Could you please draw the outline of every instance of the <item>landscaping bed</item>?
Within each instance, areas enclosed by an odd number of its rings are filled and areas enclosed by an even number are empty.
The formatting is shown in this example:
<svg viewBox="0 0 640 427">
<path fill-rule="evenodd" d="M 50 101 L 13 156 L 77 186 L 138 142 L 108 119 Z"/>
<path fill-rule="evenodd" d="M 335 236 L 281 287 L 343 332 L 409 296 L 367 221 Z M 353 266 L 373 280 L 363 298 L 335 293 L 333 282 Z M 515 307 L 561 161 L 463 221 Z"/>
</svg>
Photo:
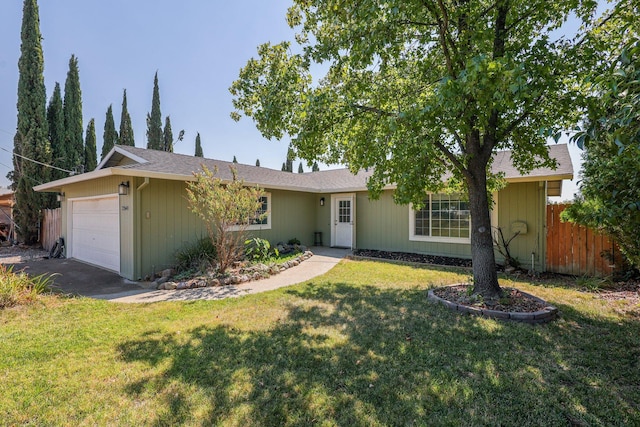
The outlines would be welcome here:
<svg viewBox="0 0 640 427">
<path fill-rule="evenodd" d="M 472 264 L 471 260 L 462 258 L 429 255 L 423 254 L 375 250 L 363 249 L 358 249 L 353 251 L 354 256 L 369 258 L 378 258 L 397 261 L 428 264 L 452 266 L 457 267 L 465 267 L 470 268 Z"/>
</svg>

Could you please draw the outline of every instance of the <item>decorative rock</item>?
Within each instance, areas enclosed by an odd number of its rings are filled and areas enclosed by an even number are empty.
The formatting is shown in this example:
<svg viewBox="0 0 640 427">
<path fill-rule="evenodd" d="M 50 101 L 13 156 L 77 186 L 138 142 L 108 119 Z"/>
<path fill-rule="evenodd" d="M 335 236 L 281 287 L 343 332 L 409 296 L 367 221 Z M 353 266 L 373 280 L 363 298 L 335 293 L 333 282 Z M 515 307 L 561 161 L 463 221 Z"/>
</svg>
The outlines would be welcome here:
<svg viewBox="0 0 640 427">
<path fill-rule="evenodd" d="M 232 275 L 230 278 L 230 283 L 232 284 L 236 284 L 240 283 L 240 277 L 236 275 Z"/>
<path fill-rule="evenodd" d="M 179 282 L 176 287 L 177 291 L 178 290 L 188 289 L 189 287 L 189 283 L 187 282 Z"/>
<path fill-rule="evenodd" d="M 156 279 L 154 283 L 159 284 L 160 284 L 164 283 L 168 281 L 168 276 L 163 276 L 157 279 Z"/>
<path fill-rule="evenodd" d="M 155 284 L 155 281 L 154 283 L 157 290 L 163 290 L 165 289 L 165 285 L 164 283 L 162 284 Z"/>
<path fill-rule="evenodd" d="M 270 268 L 270 274 L 275 275 L 280 273 L 280 269 L 279 266 L 275 265 Z"/>
<path fill-rule="evenodd" d="M 174 282 L 168 282 L 164 283 L 164 289 L 167 290 L 174 290 L 177 288 L 177 284 Z"/>
<path fill-rule="evenodd" d="M 173 276 L 175 274 L 174 270 L 169 268 L 170 269 L 166 269 L 161 272 L 161 277 L 166 278 Z"/>
<path fill-rule="evenodd" d="M 300 262 L 296 259 L 295 259 L 290 262 L 292 266 L 298 266 Z"/>
<path fill-rule="evenodd" d="M 259 272 L 255 272 L 254 274 L 253 272 L 252 280 L 260 280 L 262 278 L 262 274 Z"/>
<path fill-rule="evenodd" d="M 214 279 L 210 279 L 208 283 L 209 286 L 220 286 L 220 280 L 216 279 L 218 278 L 212 278 Z"/>
</svg>

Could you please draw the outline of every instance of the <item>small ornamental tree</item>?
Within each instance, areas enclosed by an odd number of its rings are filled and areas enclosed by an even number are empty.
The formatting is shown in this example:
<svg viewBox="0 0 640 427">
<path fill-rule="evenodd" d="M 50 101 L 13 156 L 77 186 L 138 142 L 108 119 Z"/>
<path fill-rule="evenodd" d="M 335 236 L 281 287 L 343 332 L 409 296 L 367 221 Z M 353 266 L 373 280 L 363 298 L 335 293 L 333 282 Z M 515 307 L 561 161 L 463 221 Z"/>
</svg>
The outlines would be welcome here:
<svg viewBox="0 0 640 427">
<path fill-rule="evenodd" d="M 259 187 L 246 187 L 244 181 L 237 179 L 236 168 L 230 167 L 232 178 L 231 182 L 225 182 L 217 176 L 217 168 L 213 172 L 203 165 L 202 171 L 194 174 L 195 180 L 187 183 L 187 198 L 190 210 L 201 218 L 205 224 L 208 234 L 216 249 L 218 260 L 218 270 L 220 274 L 224 274 L 230 265 L 242 257 L 247 228 L 253 221 L 262 219 L 266 213 L 260 213 L 262 203 L 260 199 L 264 194 Z"/>
</svg>

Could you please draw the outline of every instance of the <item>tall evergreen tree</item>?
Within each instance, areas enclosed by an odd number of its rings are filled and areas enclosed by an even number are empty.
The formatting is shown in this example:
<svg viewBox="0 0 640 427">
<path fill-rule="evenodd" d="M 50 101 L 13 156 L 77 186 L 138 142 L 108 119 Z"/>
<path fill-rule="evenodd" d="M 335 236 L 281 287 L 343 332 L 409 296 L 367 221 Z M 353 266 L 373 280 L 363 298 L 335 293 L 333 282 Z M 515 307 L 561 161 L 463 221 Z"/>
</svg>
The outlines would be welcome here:
<svg viewBox="0 0 640 427">
<path fill-rule="evenodd" d="M 154 87 L 153 92 L 151 113 L 147 114 L 147 148 L 150 149 L 163 150 L 164 142 L 161 117 L 160 102 L 158 79 L 158 74 L 156 71 L 154 79 Z"/>
<path fill-rule="evenodd" d="M 130 115 L 128 111 L 126 89 L 124 89 L 123 94 L 122 108 L 120 124 L 119 141 L 120 145 L 135 146 L 133 129 Z"/>
<path fill-rule="evenodd" d="M 97 152 L 96 139 L 95 120 L 92 118 L 89 122 L 86 131 L 85 143 L 84 150 L 84 172 L 87 172 L 95 170 L 97 166 Z"/>
<path fill-rule="evenodd" d="M 298 173 L 304 173 L 304 171 L 303 166 L 301 161 L 299 164 L 298 171 Z"/>
<path fill-rule="evenodd" d="M 17 130 L 14 140 L 14 154 L 13 162 L 14 170 L 7 175 L 11 180 L 15 195 L 14 215 L 20 240 L 28 244 L 35 244 L 38 239 L 38 227 L 41 209 L 47 206 L 49 198 L 33 191 L 33 186 L 48 181 L 50 177 L 50 169 L 26 159 L 24 157 L 44 163 L 51 163 L 51 149 L 48 137 L 48 126 L 46 114 L 46 95 L 43 72 L 44 63 L 39 24 L 39 12 L 36 0 L 25 0 L 23 6 L 23 16 L 21 32 L 21 55 L 18 62 L 19 74 L 17 102 Z"/>
<path fill-rule="evenodd" d="M 256 167 L 260 167 L 260 161 L 261 160 L 257 159 L 255 165 Z"/>
<path fill-rule="evenodd" d="M 195 144 L 195 156 L 198 157 L 203 157 L 203 150 L 201 144 L 201 138 L 199 133 L 197 133 Z"/>
<path fill-rule="evenodd" d="M 65 84 L 64 103 L 63 107 L 65 130 L 66 169 L 75 170 L 84 163 L 83 159 L 84 153 L 82 106 L 80 83 L 79 79 L 78 60 L 73 54 L 69 61 L 69 69 Z"/>
<path fill-rule="evenodd" d="M 312 167 L 312 171 L 315 172 L 316 172 L 320 170 L 317 162 L 314 162 Z"/>
<path fill-rule="evenodd" d="M 163 150 L 169 152 L 173 152 L 174 148 L 173 147 L 173 136 L 170 119 L 170 116 L 166 116 L 164 129 L 163 132 Z"/>
<path fill-rule="evenodd" d="M 238 163 L 238 162 L 235 155 L 234 156 L 232 162 L 234 163 Z"/>
<path fill-rule="evenodd" d="M 282 166 L 281 171 L 285 171 L 286 173 L 287 169 L 285 162 L 283 162 Z"/>
<path fill-rule="evenodd" d="M 53 94 L 50 100 L 47 110 L 47 115 L 49 138 L 52 154 L 52 159 L 51 163 L 55 166 L 60 168 L 64 168 L 66 155 L 65 148 L 65 134 L 63 108 L 63 104 L 60 84 L 56 82 Z M 69 175 L 63 171 L 54 169 L 51 172 L 51 179 L 60 179 Z"/>
<path fill-rule="evenodd" d="M 112 108 L 112 105 L 109 105 L 106 116 L 103 134 L 103 143 L 101 153 L 101 160 L 111 151 L 115 144 L 118 144 L 118 135 L 116 131 Z"/>
<path fill-rule="evenodd" d="M 295 154 L 291 146 L 288 149 L 287 153 L 286 162 L 286 171 L 292 173 L 293 171 L 293 161 L 295 158 Z"/>
</svg>

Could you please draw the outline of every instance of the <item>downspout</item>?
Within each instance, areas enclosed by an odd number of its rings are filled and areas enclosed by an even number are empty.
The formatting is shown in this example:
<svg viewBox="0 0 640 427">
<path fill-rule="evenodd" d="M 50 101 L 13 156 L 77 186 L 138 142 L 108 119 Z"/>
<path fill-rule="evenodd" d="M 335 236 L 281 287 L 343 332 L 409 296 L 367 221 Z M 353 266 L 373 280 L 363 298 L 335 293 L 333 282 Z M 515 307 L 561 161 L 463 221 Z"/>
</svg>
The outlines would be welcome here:
<svg viewBox="0 0 640 427">
<path fill-rule="evenodd" d="M 136 242 L 134 243 L 136 250 L 136 264 L 134 267 L 134 278 L 137 275 L 141 275 L 142 257 L 142 250 L 141 246 L 142 240 L 141 197 L 142 190 L 148 186 L 150 181 L 149 177 L 145 177 L 143 182 L 136 188 L 136 210 L 135 214 L 136 228 Z M 138 276 L 139 280 L 142 277 Z"/>
</svg>

